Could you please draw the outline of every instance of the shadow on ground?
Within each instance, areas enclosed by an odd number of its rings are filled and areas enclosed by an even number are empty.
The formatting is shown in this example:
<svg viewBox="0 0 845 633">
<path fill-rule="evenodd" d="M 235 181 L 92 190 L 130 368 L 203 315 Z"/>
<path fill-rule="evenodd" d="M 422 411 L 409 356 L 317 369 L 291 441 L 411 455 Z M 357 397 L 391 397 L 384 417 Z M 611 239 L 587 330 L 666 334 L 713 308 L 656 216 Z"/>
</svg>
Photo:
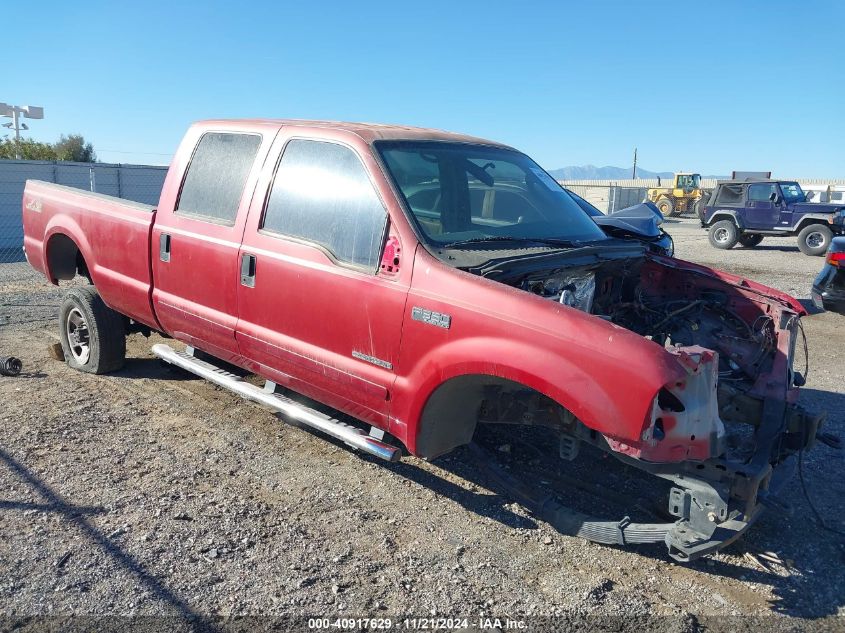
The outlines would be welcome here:
<svg viewBox="0 0 845 633">
<path fill-rule="evenodd" d="M 14 500 L 0 500 L 0 511 L 8 512 L 33 510 L 55 513 L 67 524 L 77 529 L 84 537 L 99 548 L 115 563 L 130 573 L 157 598 L 172 607 L 174 613 L 180 618 L 193 623 L 197 630 L 216 630 L 212 623 L 193 610 L 188 603 L 169 589 L 161 579 L 152 574 L 138 561 L 122 549 L 118 543 L 110 539 L 91 522 L 87 517 L 105 512 L 104 507 L 78 506 L 65 500 L 30 469 L 6 451 L 0 448 L 0 464 L 12 472 L 36 494 L 43 499 L 42 503 L 19 502 Z"/>
<path fill-rule="evenodd" d="M 202 379 L 196 375 L 168 364 L 158 358 L 127 358 L 126 363 L 122 369 L 109 375 L 121 378 L 136 379 L 147 379 L 176 381 L 193 380 L 201 381 Z"/>
<path fill-rule="evenodd" d="M 766 244 L 765 240 L 761 244 L 756 246 L 751 249 L 744 248 L 740 246 L 735 247 L 734 249 L 739 251 L 746 250 L 765 251 L 774 252 L 793 252 L 800 253 L 798 246 Z"/>
<path fill-rule="evenodd" d="M 138 379 L 173 380 L 195 380 L 199 381 L 203 380 L 196 375 L 173 365 L 167 363 L 156 357 L 151 358 L 127 358 L 126 363 L 120 371 L 110 373 L 110 375 L 123 378 Z M 248 372 L 239 367 L 214 359 L 213 361 L 215 365 L 222 368 L 231 373 L 241 376 L 249 376 Z M 197 352 L 199 358 L 205 360 L 201 352 Z"/>
</svg>

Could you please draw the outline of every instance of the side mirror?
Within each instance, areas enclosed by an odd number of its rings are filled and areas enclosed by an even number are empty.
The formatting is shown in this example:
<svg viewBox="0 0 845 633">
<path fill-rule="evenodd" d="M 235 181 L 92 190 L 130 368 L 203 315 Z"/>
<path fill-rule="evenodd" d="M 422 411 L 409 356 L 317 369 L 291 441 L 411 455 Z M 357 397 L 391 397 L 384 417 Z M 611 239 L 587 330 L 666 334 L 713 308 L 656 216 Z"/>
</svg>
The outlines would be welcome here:
<svg viewBox="0 0 845 633">
<path fill-rule="evenodd" d="M 772 192 L 769 197 L 770 201 L 775 204 L 780 204 L 781 200 L 781 199 L 780 195 L 775 192 Z"/>
</svg>

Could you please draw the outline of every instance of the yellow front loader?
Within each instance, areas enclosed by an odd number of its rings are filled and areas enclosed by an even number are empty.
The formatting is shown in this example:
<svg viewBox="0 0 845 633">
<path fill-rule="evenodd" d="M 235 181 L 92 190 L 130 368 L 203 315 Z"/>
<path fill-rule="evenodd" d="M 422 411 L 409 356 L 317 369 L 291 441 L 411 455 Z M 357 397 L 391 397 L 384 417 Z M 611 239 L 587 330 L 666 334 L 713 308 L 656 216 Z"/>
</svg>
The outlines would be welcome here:
<svg viewBox="0 0 845 633">
<path fill-rule="evenodd" d="M 673 180 L 672 187 L 662 187 L 652 188 L 648 190 L 646 201 L 654 203 L 664 216 L 679 216 L 691 210 L 698 215 L 699 206 L 704 203 L 704 192 L 701 188 L 701 175 L 696 173 L 676 173 Z"/>
</svg>

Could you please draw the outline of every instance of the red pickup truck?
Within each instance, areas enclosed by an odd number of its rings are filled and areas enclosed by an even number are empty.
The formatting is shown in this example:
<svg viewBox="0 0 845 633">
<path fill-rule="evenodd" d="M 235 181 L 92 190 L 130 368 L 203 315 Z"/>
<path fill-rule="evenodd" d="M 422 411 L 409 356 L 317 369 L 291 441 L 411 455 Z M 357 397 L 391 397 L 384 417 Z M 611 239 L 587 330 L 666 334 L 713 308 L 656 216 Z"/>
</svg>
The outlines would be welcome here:
<svg viewBox="0 0 845 633">
<path fill-rule="evenodd" d="M 70 289 L 61 307 L 61 336 L 67 362 L 78 370 L 102 374 L 122 367 L 126 334 L 158 332 L 188 345 L 185 352 L 158 344 L 152 350 L 159 357 L 381 458 L 399 459 L 401 446 L 428 460 L 470 443 L 482 424 L 545 425 L 560 438 L 562 458 L 573 458 L 582 443 L 671 482 L 668 510 L 677 520 L 665 524 L 603 523 L 547 505 L 537 511 L 564 531 L 611 543 L 664 541 L 674 558 L 687 561 L 722 547 L 745 531 L 790 473 L 797 453 L 813 444 L 821 419 L 796 405 L 802 375 L 792 368 L 803 308 L 794 298 L 745 279 L 650 252 L 640 241 L 608 236 L 551 177 L 526 155 L 499 143 L 440 131 L 397 126 L 292 120 L 203 121 L 191 127 L 173 160 L 157 208 L 37 181 L 28 181 L 22 202 L 27 261 L 54 283 L 83 275 L 92 285 Z M 357 427 L 284 395 L 295 392 L 362 422 Z M 267 379 L 264 390 L 219 367 L 217 358 Z"/>
</svg>

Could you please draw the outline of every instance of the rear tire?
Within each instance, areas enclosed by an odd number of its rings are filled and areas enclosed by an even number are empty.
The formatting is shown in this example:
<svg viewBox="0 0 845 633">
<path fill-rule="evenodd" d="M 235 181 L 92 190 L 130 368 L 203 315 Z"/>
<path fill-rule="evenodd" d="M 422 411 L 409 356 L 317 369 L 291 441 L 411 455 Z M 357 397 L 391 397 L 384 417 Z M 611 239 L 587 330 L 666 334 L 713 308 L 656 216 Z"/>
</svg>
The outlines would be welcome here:
<svg viewBox="0 0 845 633">
<path fill-rule="evenodd" d="M 751 248 L 755 247 L 760 244 L 763 240 L 764 236 L 759 234 L 744 234 L 738 237 L 738 243 L 742 246 L 746 248 Z"/>
<path fill-rule="evenodd" d="M 73 368 L 86 373 L 101 374 L 119 369 L 125 364 L 126 342 L 125 328 L 123 317 L 105 304 L 93 286 L 87 286 L 71 289 L 64 297 L 60 310 L 60 331 L 62 348 L 68 365 Z"/>
<path fill-rule="evenodd" d="M 661 198 L 656 204 L 659 211 L 665 216 L 670 216 L 675 215 L 674 207 L 673 203 L 670 199 L 666 198 Z"/>
<path fill-rule="evenodd" d="M 798 233 L 798 246 L 803 254 L 813 256 L 820 256 L 825 254 L 831 244 L 832 236 L 832 232 L 827 226 L 820 224 L 813 224 L 807 226 Z"/>
<path fill-rule="evenodd" d="M 709 230 L 708 235 L 711 245 L 717 248 L 726 250 L 734 247 L 739 240 L 738 231 L 736 226 L 732 220 L 722 220 L 712 225 Z"/>
</svg>

